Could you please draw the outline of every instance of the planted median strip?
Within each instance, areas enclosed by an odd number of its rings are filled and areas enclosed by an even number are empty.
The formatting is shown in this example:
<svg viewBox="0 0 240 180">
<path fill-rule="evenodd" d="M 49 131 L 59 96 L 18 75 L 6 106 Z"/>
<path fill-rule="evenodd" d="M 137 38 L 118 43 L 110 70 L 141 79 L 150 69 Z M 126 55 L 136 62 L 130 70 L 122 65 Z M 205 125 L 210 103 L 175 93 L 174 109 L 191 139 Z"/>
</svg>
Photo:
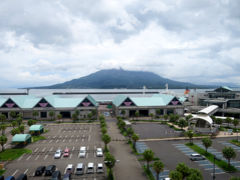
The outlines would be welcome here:
<svg viewBox="0 0 240 180">
<path fill-rule="evenodd" d="M 28 149 L 7 149 L 4 151 L 0 152 L 0 161 L 9 161 L 14 160 L 20 157 L 21 156 L 26 153 L 27 154 L 31 154 L 32 152 L 32 150 Z"/>
<path fill-rule="evenodd" d="M 32 142 L 36 142 L 40 140 L 45 140 L 47 138 L 43 136 L 32 136 Z"/>
<path fill-rule="evenodd" d="M 206 157 L 210 162 L 214 163 L 214 155 L 210 153 L 196 145 L 191 143 L 186 143 L 185 145 L 187 146 L 196 152 Z M 236 168 L 231 165 L 229 166 L 227 162 L 223 161 L 224 160 L 215 159 L 215 163 L 218 167 L 223 169 L 224 170 L 228 172 L 236 172 L 237 170 Z"/>
</svg>

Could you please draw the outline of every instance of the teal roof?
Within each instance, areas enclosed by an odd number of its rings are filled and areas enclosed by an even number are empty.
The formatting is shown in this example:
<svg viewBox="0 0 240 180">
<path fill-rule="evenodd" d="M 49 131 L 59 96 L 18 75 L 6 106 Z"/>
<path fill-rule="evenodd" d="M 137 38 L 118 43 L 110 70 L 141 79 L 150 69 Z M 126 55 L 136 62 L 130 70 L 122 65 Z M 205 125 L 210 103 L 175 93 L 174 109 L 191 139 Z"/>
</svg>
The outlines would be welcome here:
<svg viewBox="0 0 240 180">
<path fill-rule="evenodd" d="M 5 103 L 7 99 L 3 97 L 0 97 L 0 106 L 1 106 Z"/>
<path fill-rule="evenodd" d="M 89 95 L 85 97 L 63 97 L 55 95 L 48 96 L 44 97 L 37 97 L 30 95 L 22 95 L 20 96 L 12 96 L 7 98 L 3 97 L 0 97 L 0 106 L 1 106 L 8 100 L 6 99 L 10 99 L 18 105 L 18 107 L 23 108 L 34 108 L 43 98 L 52 106 L 56 108 L 73 108 L 77 107 L 86 97 L 92 104 L 94 104 L 96 107 L 98 104 L 93 97 Z"/>
<path fill-rule="evenodd" d="M 30 131 L 39 131 L 43 129 L 43 126 L 41 125 L 34 125 L 30 126 L 29 132 Z"/>
<path fill-rule="evenodd" d="M 234 91 L 232 89 L 226 86 L 222 86 L 222 88 L 230 91 Z"/>
<path fill-rule="evenodd" d="M 116 97 L 113 101 L 113 103 L 115 106 L 119 106 L 128 98 L 137 106 L 165 106 L 169 104 L 169 103 L 176 97 L 171 95 L 165 94 L 156 94 L 151 97 L 128 97 L 124 95 L 120 95 Z"/>
<path fill-rule="evenodd" d="M 183 96 L 181 96 L 179 97 L 178 98 L 180 102 L 184 102 L 188 99 L 187 98 Z"/>
<path fill-rule="evenodd" d="M 113 104 L 116 106 L 120 106 L 124 101 L 125 99 L 126 101 L 127 96 L 123 95 L 119 95 L 115 97 L 113 101 Z"/>
<path fill-rule="evenodd" d="M 13 142 L 24 142 L 28 140 L 30 137 L 31 139 L 31 135 L 29 134 L 17 134 L 13 136 L 12 141 Z"/>
</svg>

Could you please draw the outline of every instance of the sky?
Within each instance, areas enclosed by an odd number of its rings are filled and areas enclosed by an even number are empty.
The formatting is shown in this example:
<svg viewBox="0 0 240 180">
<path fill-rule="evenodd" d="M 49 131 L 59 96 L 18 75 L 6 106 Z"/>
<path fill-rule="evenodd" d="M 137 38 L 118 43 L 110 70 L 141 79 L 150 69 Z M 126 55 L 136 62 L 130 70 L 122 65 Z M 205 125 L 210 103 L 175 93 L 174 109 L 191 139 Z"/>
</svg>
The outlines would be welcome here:
<svg viewBox="0 0 240 180">
<path fill-rule="evenodd" d="M 0 0 L 0 65 L 1 69 L 0 80 L 0 88 L 9 88 L 41 86 L 59 83 L 84 76 L 103 69 L 116 68 L 122 68 L 128 70 L 140 70 L 153 72 L 161 76 L 175 80 L 200 84 L 223 83 L 232 83 L 240 85 L 240 0 L 129 0 L 38 0 L 26 0 L 22 1 L 16 0 Z"/>
</svg>

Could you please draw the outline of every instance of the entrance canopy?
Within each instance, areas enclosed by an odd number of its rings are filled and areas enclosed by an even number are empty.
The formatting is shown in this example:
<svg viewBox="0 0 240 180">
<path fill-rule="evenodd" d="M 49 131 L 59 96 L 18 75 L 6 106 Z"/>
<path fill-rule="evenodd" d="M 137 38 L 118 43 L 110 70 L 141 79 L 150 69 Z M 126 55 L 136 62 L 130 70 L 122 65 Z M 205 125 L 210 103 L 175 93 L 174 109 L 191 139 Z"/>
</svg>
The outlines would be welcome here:
<svg viewBox="0 0 240 180">
<path fill-rule="evenodd" d="M 213 124 L 213 121 L 211 117 L 207 115 L 201 114 L 192 114 L 193 117 L 188 121 L 197 120 L 199 119 L 207 122 L 211 125 Z"/>
<path fill-rule="evenodd" d="M 31 142 L 31 135 L 29 134 L 18 134 L 14 135 L 12 139 L 12 143 L 20 143 Z"/>
</svg>

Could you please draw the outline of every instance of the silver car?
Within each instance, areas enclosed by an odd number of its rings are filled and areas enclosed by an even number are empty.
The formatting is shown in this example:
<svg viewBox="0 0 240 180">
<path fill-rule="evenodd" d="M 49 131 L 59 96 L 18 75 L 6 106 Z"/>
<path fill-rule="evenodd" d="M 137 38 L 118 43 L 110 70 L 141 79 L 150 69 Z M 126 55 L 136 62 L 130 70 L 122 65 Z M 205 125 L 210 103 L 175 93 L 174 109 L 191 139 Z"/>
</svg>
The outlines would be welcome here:
<svg viewBox="0 0 240 180">
<path fill-rule="evenodd" d="M 204 158 L 202 155 L 195 153 L 190 155 L 190 159 L 193 161 L 198 161 L 205 160 L 205 156 Z"/>
</svg>

